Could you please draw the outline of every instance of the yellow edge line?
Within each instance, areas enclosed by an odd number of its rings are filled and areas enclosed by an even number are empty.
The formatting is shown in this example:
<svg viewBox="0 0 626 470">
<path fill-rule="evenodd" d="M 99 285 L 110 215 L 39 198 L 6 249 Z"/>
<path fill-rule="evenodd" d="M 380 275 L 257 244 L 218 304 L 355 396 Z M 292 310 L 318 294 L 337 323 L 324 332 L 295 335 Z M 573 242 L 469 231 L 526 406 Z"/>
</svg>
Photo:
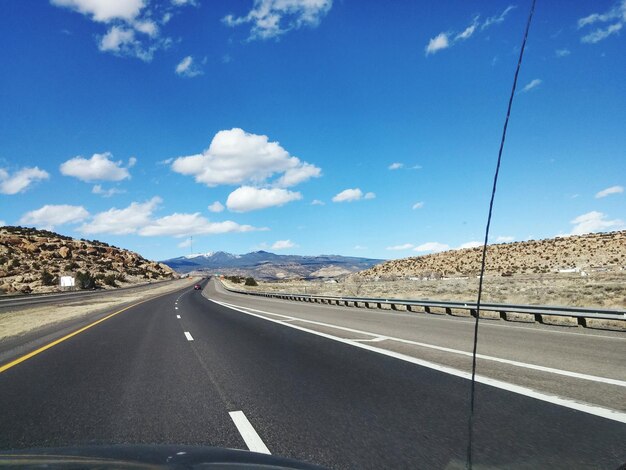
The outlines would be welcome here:
<svg viewBox="0 0 626 470">
<path fill-rule="evenodd" d="M 45 351 L 66 340 L 83 332 L 92 327 L 136 306 L 155 299 L 172 293 L 177 291 L 173 291 L 167 293 L 161 294 L 157 296 L 146 299 L 126 307 L 108 315 L 98 320 L 62 337 L 47 344 L 16 359 L 4 365 L 0 366 L 0 374 L 11 368 Z"/>
</svg>

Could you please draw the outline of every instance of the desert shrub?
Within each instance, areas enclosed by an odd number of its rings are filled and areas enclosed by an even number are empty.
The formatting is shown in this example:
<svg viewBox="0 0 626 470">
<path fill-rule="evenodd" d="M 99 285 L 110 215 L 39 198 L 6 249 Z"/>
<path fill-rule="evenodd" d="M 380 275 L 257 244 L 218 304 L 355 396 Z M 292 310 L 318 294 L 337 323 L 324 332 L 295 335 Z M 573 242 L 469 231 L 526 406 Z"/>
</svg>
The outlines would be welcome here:
<svg viewBox="0 0 626 470">
<path fill-rule="evenodd" d="M 108 275 L 104 276 L 103 282 L 107 285 L 114 287 L 115 287 L 117 286 L 116 281 L 116 276 L 113 274 Z"/>
<path fill-rule="evenodd" d="M 70 271 L 72 271 L 79 268 L 79 265 L 75 262 L 70 262 L 65 265 L 65 270 Z"/>
<path fill-rule="evenodd" d="M 77 286 L 81 289 L 92 289 L 96 287 L 96 280 L 94 276 L 87 272 L 81 272 L 79 271 L 76 275 L 75 281 Z"/>
<path fill-rule="evenodd" d="M 50 273 L 49 271 L 45 270 L 43 270 L 41 274 L 41 281 L 44 286 L 51 286 L 56 284 L 57 282 L 57 278 Z"/>
<path fill-rule="evenodd" d="M 258 286 L 258 284 L 254 278 L 252 277 L 247 277 L 245 281 L 245 285 L 248 286 Z"/>
<path fill-rule="evenodd" d="M 17 259 L 13 259 L 13 261 L 11 263 L 11 267 L 12 267 L 16 268 L 20 266 L 20 261 Z"/>
</svg>

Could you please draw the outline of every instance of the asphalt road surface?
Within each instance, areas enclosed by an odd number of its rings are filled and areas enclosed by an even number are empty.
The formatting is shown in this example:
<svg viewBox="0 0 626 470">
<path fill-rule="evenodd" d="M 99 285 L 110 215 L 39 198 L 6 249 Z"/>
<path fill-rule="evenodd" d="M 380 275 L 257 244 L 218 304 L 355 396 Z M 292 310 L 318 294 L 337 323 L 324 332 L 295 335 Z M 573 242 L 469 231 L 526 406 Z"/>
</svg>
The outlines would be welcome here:
<svg viewBox="0 0 626 470">
<path fill-rule="evenodd" d="M 256 450 L 336 468 L 463 468 L 466 456 L 470 382 L 466 378 L 402 359 L 419 356 L 425 347 L 407 343 L 405 351 L 395 351 L 391 340 L 337 328 L 327 326 L 304 323 L 318 332 L 306 331 L 296 316 L 302 304 L 274 304 L 276 316 L 266 313 L 271 305 L 221 292 L 211 285 L 202 293 L 189 288 L 152 299 L 119 313 L 28 358 L 0 367 L 0 449 L 96 444 L 127 443 L 203 445 Z M 473 456 L 475 468 L 616 468 L 626 461 L 626 424 L 622 423 L 623 413 L 605 417 L 484 383 L 477 383 Z M 502 364 L 505 369 L 484 372 L 498 381 L 519 374 L 548 388 L 556 381 L 582 381 L 582 388 L 596 386 L 594 381 Z M 486 346 L 491 355 L 506 347 L 500 344 L 511 333 L 492 333 Z M 608 343 L 607 349 L 623 350 L 624 344 L 617 335 L 599 335 L 598 344 Z M 611 387 L 613 410 L 624 406 L 623 386 L 601 383 Z M 408 319 L 370 322 L 386 334 L 391 323 L 407 332 Z M 619 382 L 621 372 L 612 378 L 598 365 L 598 374 Z M 551 374 L 552 380 L 538 380 L 532 373 Z M 373 346 L 380 342 L 391 354 L 382 354 Z M 222 304 L 240 302 L 237 310 Z M 529 361 L 537 351 L 521 355 Z M 320 309 L 319 317 L 329 316 L 328 310 Z M 521 335 L 542 335 L 526 329 Z M 448 323 L 450 331 L 457 331 L 456 323 Z M 354 344 L 371 345 L 369 349 Z"/>
</svg>

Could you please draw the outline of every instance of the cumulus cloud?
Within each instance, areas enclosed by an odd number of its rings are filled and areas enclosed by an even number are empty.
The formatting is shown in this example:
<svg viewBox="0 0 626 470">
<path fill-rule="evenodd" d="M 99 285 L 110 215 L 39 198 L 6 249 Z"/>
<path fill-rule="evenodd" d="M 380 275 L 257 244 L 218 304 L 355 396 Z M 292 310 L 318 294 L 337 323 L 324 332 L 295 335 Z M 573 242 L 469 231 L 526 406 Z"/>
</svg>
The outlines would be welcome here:
<svg viewBox="0 0 626 470">
<path fill-rule="evenodd" d="M 417 252 L 439 252 L 444 251 L 450 249 L 449 245 L 437 242 L 429 242 L 416 246 L 413 250 Z"/>
<path fill-rule="evenodd" d="M 581 29 L 591 25 L 603 24 L 594 30 L 584 34 L 581 38 L 581 42 L 591 44 L 595 44 L 615 34 L 619 33 L 626 22 L 626 0 L 621 0 L 609 10 L 603 13 L 593 13 L 578 20 L 578 28 Z"/>
<path fill-rule="evenodd" d="M 572 220 L 570 223 L 574 225 L 571 232 L 571 235 L 580 235 L 588 233 L 616 230 L 621 230 L 626 228 L 626 224 L 622 220 L 618 219 L 609 220 L 606 214 L 596 211 L 592 211 L 581 215 Z"/>
<path fill-rule="evenodd" d="M 23 225 L 34 226 L 40 229 L 53 230 L 55 226 L 79 222 L 90 216 L 88 212 L 83 206 L 63 205 L 45 205 L 39 209 L 28 212 L 21 217 L 19 223 Z"/>
<path fill-rule="evenodd" d="M 496 239 L 496 243 L 505 243 L 512 242 L 516 239 L 515 238 L 514 236 L 498 236 Z"/>
<path fill-rule="evenodd" d="M 135 57 L 145 61 L 151 61 L 156 50 L 168 48 L 172 41 L 169 37 L 160 37 L 160 25 L 165 25 L 170 19 L 175 8 L 184 4 L 191 4 L 195 2 L 184 2 L 180 4 L 166 2 L 149 4 L 149 0 L 52 0 L 52 4 L 78 12 L 88 17 L 94 22 L 107 25 L 106 33 L 98 36 L 98 47 L 100 51 L 112 53 L 119 56 Z M 161 18 L 160 21 L 153 18 Z"/>
<path fill-rule="evenodd" d="M 181 174 L 194 176 L 196 182 L 203 183 L 210 187 L 219 185 L 249 183 L 260 184 L 277 175 L 282 175 L 274 182 L 274 186 L 287 187 L 300 183 L 312 177 L 320 176 L 320 169 L 291 155 L 277 142 L 270 142 L 267 136 L 248 133 L 238 127 L 233 129 L 220 131 L 214 136 L 208 149 L 200 154 L 176 158 L 171 167 L 173 171 Z"/>
<path fill-rule="evenodd" d="M 105 189 L 99 184 L 97 184 L 93 186 L 92 191 L 93 194 L 97 194 L 102 196 L 106 198 L 110 197 L 116 194 L 121 194 L 127 192 L 124 190 L 116 188 Z"/>
<path fill-rule="evenodd" d="M 483 246 L 483 243 L 478 241 L 470 241 L 460 245 L 458 248 L 461 249 L 470 248 L 474 248 Z"/>
<path fill-rule="evenodd" d="M 292 30 L 298 29 L 304 26 L 315 27 L 332 7 L 332 0 L 255 0 L 253 8 L 245 16 L 237 17 L 231 14 L 223 18 L 223 22 L 230 27 L 234 27 L 245 24 L 251 24 L 249 40 L 275 38 Z"/>
<path fill-rule="evenodd" d="M 612 194 L 619 194 L 624 192 L 624 188 L 622 186 L 616 185 L 607 188 L 603 190 L 596 193 L 595 198 L 603 198 L 608 196 Z"/>
<path fill-rule="evenodd" d="M 203 73 L 197 66 L 194 61 L 192 56 L 186 56 L 178 63 L 175 69 L 176 74 L 180 76 L 191 78 L 202 74 Z"/>
<path fill-rule="evenodd" d="M 311 203 L 311 205 L 324 205 L 326 204 L 322 201 L 317 199 L 314 199 Z"/>
<path fill-rule="evenodd" d="M 413 210 L 419 209 L 423 207 L 424 207 L 424 202 L 416 202 L 412 207 Z"/>
<path fill-rule="evenodd" d="M 302 195 L 298 192 L 291 191 L 280 188 L 257 188 L 249 186 L 243 186 L 230 193 L 226 201 L 226 205 L 230 211 L 241 212 L 245 212 L 267 208 L 275 206 L 281 206 L 289 202 L 302 199 Z"/>
<path fill-rule="evenodd" d="M 115 20 L 120 20 L 131 21 L 138 16 L 140 12 L 144 7 L 146 2 L 143 0 L 51 0 L 52 4 L 62 7 L 66 7 L 85 15 L 90 16 L 93 21 L 106 23 Z"/>
<path fill-rule="evenodd" d="M 414 245 L 410 243 L 405 243 L 405 244 L 389 246 L 390 247 L 386 247 L 387 250 L 398 251 L 413 249 Z"/>
<path fill-rule="evenodd" d="M 106 233 L 119 235 L 135 233 L 142 227 L 144 227 L 150 223 L 152 214 L 157 207 L 163 200 L 159 197 L 155 197 L 143 203 L 133 202 L 127 207 L 122 209 L 112 208 L 106 211 L 98 213 L 88 222 L 80 226 L 78 230 L 83 233 L 88 234 Z"/>
<path fill-rule="evenodd" d="M 167 236 L 180 237 L 192 235 L 209 234 L 220 234 L 238 232 L 248 232 L 260 229 L 247 225 L 241 225 L 233 221 L 211 222 L 199 213 L 185 214 L 187 213 L 176 213 L 154 220 L 138 230 L 138 234 L 142 236 Z"/>
<path fill-rule="evenodd" d="M 532 80 L 526 84 L 521 91 L 522 93 L 527 92 L 541 85 L 542 81 L 541 79 L 534 79 Z"/>
<path fill-rule="evenodd" d="M 65 162 L 60 165 L 60 171 L 63 175 L 75 177 L 86 182 L 91 182 L 100 180 L 105 181 L 120 181 L 131 177 L 127 168 L 122 167 L 122 161 L 113 161 L 109 159 L 113 156 L 108 152 L 100 154 L 94 154 L 91 158 L 87 159 L 81 156 L 75 157 Z"/>
<path fill-rule="evenodd" d="M 357 201 L 363 199 L 373 199 L 377 196 L 373 192 L 369 192 L 365 194 L 358 188 L 353 188 L 351 189 L 347 189 L 342 191 L 333 197 L 332 200 L 334 202 L 350 202 Z"/>
<path fill-rule="evenodd" d="M 298 246 L 291 241 L 292 240 L 279 240 L 272 244 L 271 249 L 276 250 L 280 250 L 292 248 L 296 246 Z"/>
<path fill-rule="evenodd" d="M 214 202 L 208 206 L 208 210 L 211 212 L 218 213 L 222 212 L 225 208 L 223 204 L 221 202 L 217 201 Z"/>
<path fill-rule="evenodd" d="M 442 32 L 430 39 L 425 48 L 425 55 L 427 56 L 451 47 L 459 42 L 467 40 L 471 37 L 478 31 L 482 31 L 493 25 L 502 23 L 511 10 L 516 6 L 509 6 L 499 14 L 486 18 L 484 22 L 479 22 L 480 16 L 476 16 L 469 25 L 459 32 Z"/>
<path fill-rule="evenodd" d="M 403 168 L 404 164 L 402 163 L 397 162 L 390 164 L 388 167 L 389 170 L 397 170 Z"/>
<path fill-rule="evenodd" d="M 0 168 L 0 193 L 8 195 L 13 195 L 24 191 L 32 184 L 49 178 L 49 174 L 47 172 L 36 167 L 25 167 L 11 174 L 6 170 Z"/>
</svg>

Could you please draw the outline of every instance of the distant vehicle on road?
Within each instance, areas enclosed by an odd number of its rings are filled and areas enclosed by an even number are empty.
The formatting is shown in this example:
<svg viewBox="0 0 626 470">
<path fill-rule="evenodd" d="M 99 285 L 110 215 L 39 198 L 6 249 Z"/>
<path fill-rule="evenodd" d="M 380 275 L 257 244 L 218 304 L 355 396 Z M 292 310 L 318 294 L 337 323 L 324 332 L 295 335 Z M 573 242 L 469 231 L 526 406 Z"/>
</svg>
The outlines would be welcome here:
<svg viewBox="0 0 626 470">
<path fill-rule="evenodd" d="M 200 284 L 196 284 L 195 286 L 194 284 L 194 290 L 201 290 L 201 286 Z"/>
</svg>

